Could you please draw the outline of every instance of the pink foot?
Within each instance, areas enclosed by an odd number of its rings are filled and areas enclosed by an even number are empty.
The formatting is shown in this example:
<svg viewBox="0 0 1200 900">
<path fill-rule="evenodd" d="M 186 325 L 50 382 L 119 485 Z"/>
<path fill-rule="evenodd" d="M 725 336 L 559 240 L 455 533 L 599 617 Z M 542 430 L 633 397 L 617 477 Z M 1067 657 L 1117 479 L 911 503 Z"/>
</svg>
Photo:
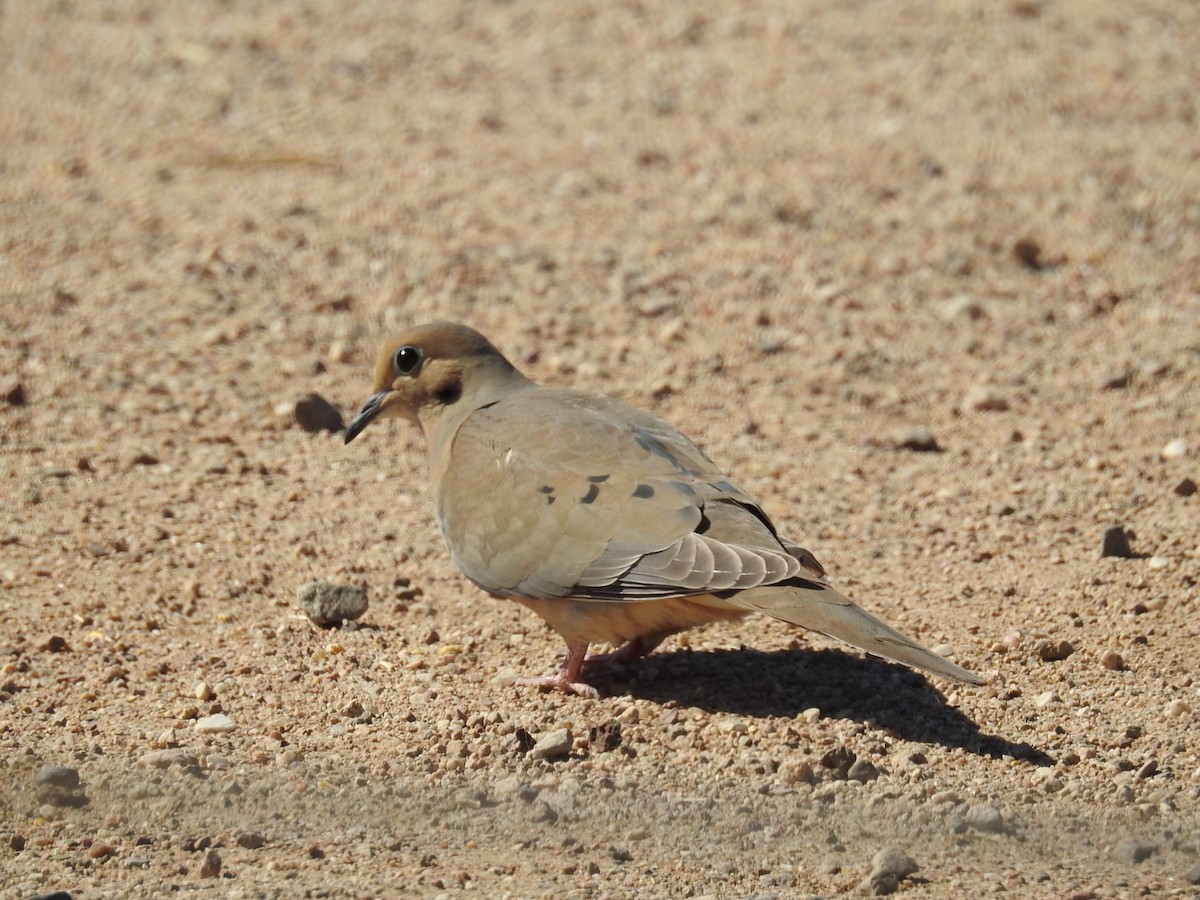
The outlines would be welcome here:
<svg viewBox="0 0 1200 900">
<path fill-rule="evenodd" d="M 513 682 L 519 686 L 530 686 L 548 690 L 555 690 L 591 699 L 598 699 L 600 695 L 597 689 L 585 682 L 572 680 L 563 676 L 561 672 L 556 675 L 522 677 Z"/>
<path fill-rule="evenodd" d="M 567 643 L 567 654 L 558 673 L 554 675 L 524 677 L 519 679 L 514 683 L 520 686 L 532 686 L 544 689 L 556 690 L 592 699 L 599 698 L 599 692 L 592 686 L 581 680 L 580 675 L 586 657 L 587 643 L 575 641 Z"/>
</svg>

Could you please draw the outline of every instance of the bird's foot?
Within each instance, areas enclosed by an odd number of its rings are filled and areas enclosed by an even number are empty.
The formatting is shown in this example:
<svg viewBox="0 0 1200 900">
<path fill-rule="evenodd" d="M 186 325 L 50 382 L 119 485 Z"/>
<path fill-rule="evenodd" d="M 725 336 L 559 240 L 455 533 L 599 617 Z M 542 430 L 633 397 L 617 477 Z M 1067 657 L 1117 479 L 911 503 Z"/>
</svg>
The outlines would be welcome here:
<svg viewBox="0 0 1200 900">
<path fill-rule="evenodd" d="M 529 686 L 547 690 L 555 690 L 591 699 L 598 699 L 600 695 L 597 689 L 583 681 L 569 679 L 560 672 L 554 675 L 524 677 L 517 679 L 514 683 L 519 686 Z"/>
<path fill-rule="evenodd" d="M 581 680 L 580 675 L 586 657 L 587 643 L 579 641 L 568 641 L 567 654 L 559 670 L 555 675 L 543 676 L 533 676 L 520 678 L 514 683 L 520 686 L 533 686 L 541 689 L 556 690 L 591 699 L 599 698 L 599 692 L 589 684 Z"/>
</svg>

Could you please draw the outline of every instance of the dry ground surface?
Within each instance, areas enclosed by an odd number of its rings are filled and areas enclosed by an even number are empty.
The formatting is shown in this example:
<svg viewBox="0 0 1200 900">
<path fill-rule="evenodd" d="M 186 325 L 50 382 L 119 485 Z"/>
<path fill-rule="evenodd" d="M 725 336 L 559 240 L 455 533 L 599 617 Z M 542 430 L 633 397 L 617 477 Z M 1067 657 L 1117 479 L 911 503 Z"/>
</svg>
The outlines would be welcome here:
<svg viewBox="0 0 1200 900">
<path fill-rule="evenodd" d="M 381 896 L 796 897 L 856 892 L 880 849 L 905 851 L 920 867 L 898 884 L 902 896 L 1195 897 L 1200 859 L 1200 501 L 1186 481 L 1200 481 L 1200 93 L 1200 5 L 1119 0 L 743 3 L 151 2 L 147 0 L 0 2 L 0 483 L 0 898 Z M 671 639 L 649 660 L 599 676 L 596 702 L 514 688 L 513 673 L 551 672 L 562 645 L 531 613 L 482 595 L 454 571 L 431 516 L 421 435 L 400 422 L 375 426 L 354 444 L 297 427 L 291 406 L 314 391 L 348 414 L 366 399 L 377 342 L 404 324 L 438 318 L 473 323 L 539 381 L 604 391 L 659 413 L 696 438 L 859 603 L 988 678 L 980 689 L 933 680 L 760 618 Z M 296 589 L 318 578 L 365 586 L 372 606 L 355 627 L 319 630 L 299 613 Z M 570 755 L 534 760 L 527 743 L 567 727 Z M 1101 534 L 1115 524 L 1133 534 L 1130 556 L 1101 558 Z M 917 452 L 905 440 L 928 428 L 941 452 Z M 205 734 L 196 723 L 219 712 L 234 730 Z"/>
</svg>

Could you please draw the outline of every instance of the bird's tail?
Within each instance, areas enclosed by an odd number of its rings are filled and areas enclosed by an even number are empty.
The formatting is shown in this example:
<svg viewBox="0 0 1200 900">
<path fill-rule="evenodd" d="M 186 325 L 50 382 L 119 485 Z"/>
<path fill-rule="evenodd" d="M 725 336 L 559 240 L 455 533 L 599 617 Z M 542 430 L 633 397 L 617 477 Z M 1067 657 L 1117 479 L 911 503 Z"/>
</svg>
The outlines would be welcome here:
<svg viewBox="0 0 1200 900">
<path fill-rule="evenodd" d="M 846 642 L 873 654 L 940 675 L 972 684 L 984 684 L 979 676 L 927 650 L 856 605 L 824 582 L 799 578 L 784 582 L 736 592 L 726 597 L 726 602 L 738 604 L 781 620 Z"/>
</svg>

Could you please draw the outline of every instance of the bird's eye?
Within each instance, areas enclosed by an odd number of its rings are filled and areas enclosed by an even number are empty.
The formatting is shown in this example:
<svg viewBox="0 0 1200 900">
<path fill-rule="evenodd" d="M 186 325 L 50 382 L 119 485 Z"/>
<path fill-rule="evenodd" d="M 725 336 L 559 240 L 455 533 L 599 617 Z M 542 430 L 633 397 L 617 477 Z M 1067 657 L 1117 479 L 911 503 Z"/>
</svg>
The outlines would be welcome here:
<svg viewBox="0 0 1200 900">
<path fill-rule="evenodd" d="M 395 371 L 400 375 L 413 375 L 420 364 L 422 357 L 421 352 L 417 347 L 410 345 L 404 345 L 396 350 L 392 360 Z"/>
</svg>

